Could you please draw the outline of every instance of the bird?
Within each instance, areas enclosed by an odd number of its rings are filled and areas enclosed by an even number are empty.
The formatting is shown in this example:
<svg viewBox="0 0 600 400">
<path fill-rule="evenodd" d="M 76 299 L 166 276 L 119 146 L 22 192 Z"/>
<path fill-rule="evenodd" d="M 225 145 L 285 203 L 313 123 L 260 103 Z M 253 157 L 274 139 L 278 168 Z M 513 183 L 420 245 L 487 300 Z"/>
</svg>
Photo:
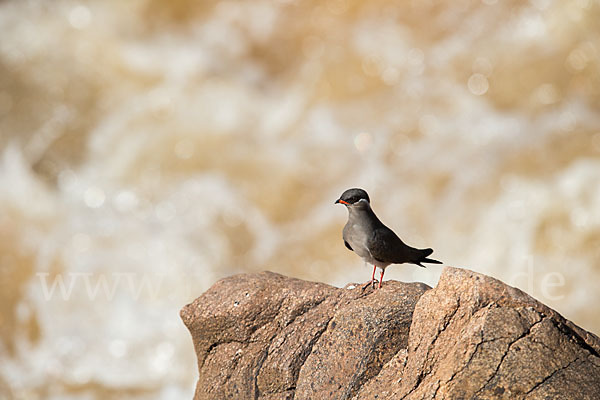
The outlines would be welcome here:
<svg viewBox="0 0 600 400">
<path fill-rule="evenodd" d="M 439 260 L 428 258 L 433 252 L 432 248 L 422 249 L 414 248 L 404 243 L 392 230 L 382 223 L 371 208 L 369 196 L 365 190 L 358 188 L 352 188 L 343 192 L 334 204 L 344 204 L 349 212 L 348 220 L 343 229 L 343 240 L 346 247 L 357 254 L 366 262 L 373 265 L 373 272 L 371 280 L 364 286 L 363 290 L 371 284 L 375 289 L 375 273 L 378 267 L 381 273 L 377 288 L 381 288 L 385 269 L 391 264 L 411 263 L 424 268 L 423 263 L 442 264 Z"/>
</svg>

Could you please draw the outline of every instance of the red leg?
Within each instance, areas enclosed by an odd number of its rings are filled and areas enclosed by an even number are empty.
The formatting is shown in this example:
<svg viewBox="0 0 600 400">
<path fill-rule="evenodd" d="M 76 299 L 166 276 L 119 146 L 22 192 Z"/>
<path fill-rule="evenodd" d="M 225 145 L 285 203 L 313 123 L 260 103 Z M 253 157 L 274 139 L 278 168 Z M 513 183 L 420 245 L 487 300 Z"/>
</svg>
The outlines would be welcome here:
<svg viewBox="0 0 600 400">
<path fill-rule="evenodd" d="M 374 264 L 373 268 L 373 272 L 372 276 L 371 283 L 374 289 L 375 287 L 375 277 L 376 267 Z"/>
<path fill-rule="evenodd" d="M 381 273 L 378 287 L 380 288 L 382 287 L 382 283 L 384 274 L 384 270 L 382 268 Z"/>
<path fill-rule="evenodd" d="M 362 290 L 364 290 L 370 285 L 372 285 L 373 288 L 375 288 L 375 278 L 376 266 L 374 266 L 372 277 L 371 281 L 367 282 L 363 287 Z"/>
</svg>

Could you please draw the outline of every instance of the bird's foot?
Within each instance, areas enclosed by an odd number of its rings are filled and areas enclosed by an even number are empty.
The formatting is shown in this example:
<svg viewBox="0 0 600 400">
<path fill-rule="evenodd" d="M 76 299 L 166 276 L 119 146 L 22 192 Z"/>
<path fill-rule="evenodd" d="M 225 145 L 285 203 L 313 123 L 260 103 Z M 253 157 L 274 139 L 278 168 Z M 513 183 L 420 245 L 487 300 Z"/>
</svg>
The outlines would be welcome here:
<svg viewBox="0 0 600 400">
<path fill-rule="evenodd" d="M 377 282 L 379 283 L 379 287 L 381 287 L 381 285 L 377 279 L 374 279 L 369 281 L 364 285 L 362 287 L 363 292 L 366 289 L 370 286 L 374 289 L 376 288 L 375 283 Z"/>
</svg>

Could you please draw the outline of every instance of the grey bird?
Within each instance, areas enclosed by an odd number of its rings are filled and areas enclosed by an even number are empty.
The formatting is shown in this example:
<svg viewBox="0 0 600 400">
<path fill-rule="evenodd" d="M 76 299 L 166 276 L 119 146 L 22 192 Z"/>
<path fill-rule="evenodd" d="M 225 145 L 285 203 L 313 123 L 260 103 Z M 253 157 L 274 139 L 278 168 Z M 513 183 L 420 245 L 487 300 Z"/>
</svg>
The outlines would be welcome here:
<svg viewBox="0 0 600 400">
<path fill-rule="evenodd" d="M 343 229 L 343 239 L 346 247 L 360 256 L 366 262 L 373 265 L 373 273 L 372 278 L 363 289 L 372 284 L 375 288 L 375 272 L 378 267 L 381 271 L 378 288 L 381 288 L 385 268 L 391 264 L 410 263 L 425 267 L 422 263 L 443 264 L 439 261 L 427 257 L 434 252 L 431 248 L 419 249 L 408 246 L 390 229 L 381 222 L 371 208 L 369 196 L 365 190 L 357 188 L 353 188 L 345 191 L 334 203 L 345 205 L 349 212 L 349 218 Z"/>
</svg>

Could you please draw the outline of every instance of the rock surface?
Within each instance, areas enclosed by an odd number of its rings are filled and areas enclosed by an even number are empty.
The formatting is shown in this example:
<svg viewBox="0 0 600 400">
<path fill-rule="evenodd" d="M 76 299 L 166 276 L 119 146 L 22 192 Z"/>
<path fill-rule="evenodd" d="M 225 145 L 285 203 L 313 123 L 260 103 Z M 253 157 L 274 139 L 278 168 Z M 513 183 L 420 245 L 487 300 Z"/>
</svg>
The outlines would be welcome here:
<svg viewBox="0 0 600 400">
<path fill-rule="evenodd" d="M 600 339 L 569 322 L 557 313 L 524 293 L 497 280 L 471 271 L 447 267 L 443 272 L 437 287 L 432 289 L 423 284 L 386 281 L 380 290 L 351 285 L 341 288 L 289 278 L 269 272 L 233 276 L 220 281 L 192 303 L 182 308 L 181 317 L 191 333 L 198 360 L 199 376 L 194 399 L 438 399 L 600 399 Z"/>
</svg>

